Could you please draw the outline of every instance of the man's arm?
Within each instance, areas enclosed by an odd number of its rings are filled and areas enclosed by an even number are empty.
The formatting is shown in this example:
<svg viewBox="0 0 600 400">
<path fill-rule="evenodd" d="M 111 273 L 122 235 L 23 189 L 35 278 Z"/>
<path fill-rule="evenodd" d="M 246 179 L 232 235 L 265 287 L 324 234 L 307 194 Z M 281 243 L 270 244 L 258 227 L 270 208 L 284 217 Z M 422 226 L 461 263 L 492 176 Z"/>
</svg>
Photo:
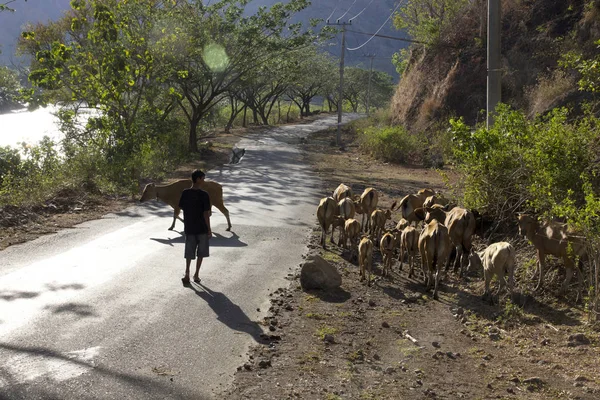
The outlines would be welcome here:
<svg viewBox="0 0 600 400">
<path fill-rule="evenodd" d="M 208 229 L 208 233 L 209 239 L 212 235 L 212 234 L 210 222 L 210 211 L 204 211 L 203 215 Z"/>
</svg>

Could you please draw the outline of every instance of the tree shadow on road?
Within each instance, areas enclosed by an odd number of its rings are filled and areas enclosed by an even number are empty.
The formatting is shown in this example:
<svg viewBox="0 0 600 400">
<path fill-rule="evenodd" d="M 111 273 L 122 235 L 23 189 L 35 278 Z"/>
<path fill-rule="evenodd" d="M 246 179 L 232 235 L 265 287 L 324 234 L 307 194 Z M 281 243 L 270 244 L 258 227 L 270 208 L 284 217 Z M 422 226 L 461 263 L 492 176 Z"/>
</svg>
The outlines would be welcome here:
<svg viewBox="0 0 600 400">
<path fill-rule="evenodd" d="M 195 291 L 198 296 L 205 300 L 210 307 L 216 313 L 217 319 L 231 329 L 237 331 L 244 332 L 252 336 L 256 342 L 261 343 L 265 342 L 261 336 L 264 334 L 262 329 L 259 324 L 251 320 L 238 305 L 234 303 L 224 294 L 220 292 L 213 291 L 207 287 L 201 284 L 197 284 L 201 291 L 194 285 L 189 287 Z"/>
</svg>

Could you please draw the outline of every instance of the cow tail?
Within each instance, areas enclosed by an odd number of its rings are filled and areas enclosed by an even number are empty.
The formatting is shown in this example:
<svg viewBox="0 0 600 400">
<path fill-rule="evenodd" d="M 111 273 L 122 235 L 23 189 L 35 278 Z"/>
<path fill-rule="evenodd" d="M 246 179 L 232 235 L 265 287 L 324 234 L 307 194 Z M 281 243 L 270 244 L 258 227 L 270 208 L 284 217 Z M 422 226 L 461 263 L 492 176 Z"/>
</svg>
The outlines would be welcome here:
<svg viewBox="0 0 600 400">
<path fill-rule="evenodd" d="M 432 266 L 434 271 L 437 271 L 438 252 L 439 234 L 439 228 L 437 228 L 433 237 L 434 241 L 433 242 L 433 255 Z"/>
<path fill-rule="evenodd" d="M 469 212 L 467 212 L 465 216 L 465 227 L 468 227 L 470 224 L 470 222 L 472 214 Z M 461 242 L 462 250 L 463 250 L 463 254 L 467 254 L 470 252 L 470 248 L 467 248 L 464 243 L 465 243 L 464 236 L 463 239 Z M 467 232 L 466 228 L 464 233 L 463 231 L 463 235 Z"/>
</svg>

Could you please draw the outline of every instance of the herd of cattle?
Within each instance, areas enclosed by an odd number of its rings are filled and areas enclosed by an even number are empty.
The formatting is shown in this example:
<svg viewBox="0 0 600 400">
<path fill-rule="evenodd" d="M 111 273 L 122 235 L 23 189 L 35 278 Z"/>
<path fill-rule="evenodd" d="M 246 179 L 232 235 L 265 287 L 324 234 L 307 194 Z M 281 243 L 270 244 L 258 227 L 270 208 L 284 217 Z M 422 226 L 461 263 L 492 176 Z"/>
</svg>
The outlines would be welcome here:
<svg viewBox="0 0 600 400">
<path fill-rule="evenodd" d="M 472 239 L 476 229 L 478 213 L 452 205 L 444 196 L 430 189 L 421 189 L 415 194 L 408 194 L 399 203 L 394 202 L 388 210 L 378 209 L 379 194 L 375 188 L 366 188 L 361 195 L 353 195 L 351 188 L 342 183 L 335 190 L 332 195 L 321 199 L 316 213 L 321 229 L 321 245 L 326 249 L 326 237 L 331 227 L 331 243 L 334 243 L 334 230 L 339 229 L 338 245 L 350 249 L 351 260 L 358 258 L 361 281 L 365 279 L 370 284 L 374 250 L 378 248 L 382 257 L 382 273 L 385 277 L 391 270 L 396 250 L 401 269 L 406 253 L 409 266 L 408 278 L 412 277 L 416 255 L 420 256 L 424 282 L 428 291 L 433 285 L 433 298 L 438 299 L 438 288 L 443 265 L 447 271 L 455 248 L 454 272 L 463 276 L 467 270 L 483 270 L 485 285 L 484 297 L 490 295 L 490 282 L 494 275 L 499 281 L 499 291 L 503 290 L 507 279 L 510 292 L 514 290 L 514 273 L 516 265 L 516 253 L 514 247 L 508 242 L 493 243 L 481 252 L 473 252 Z M 564 224 L 553 222 L 542 224 L 529 214 L 518 214 L 519 231 L 537 248 L 539 277 L 537 289 L 541 289 L 544 278 L 545 256 L 549 254 L 562 258 L 566 269 L 566 278 L 562 285 L 561 292 L 566 290 L 573 275 L 576 259 L 582 259 L 585 254 L 585 248 L 582 239 L 570 232 Z M 401 210 L 401 218 L 392 230 L 385 227 L 394 210 Z M 362 214 L 361 223 L 355 218 L 356 214 Z M 579 272 L 580 289 L 583 274 Z"/>
<path fill-rule="evenodd" d="M 353 194 L 349 186 L 341 183 L 330 197 L 321 199 L 316 213 L 322 230 L 321 244 L 324 248 L 327 234 L 331 226 L 331 242 L 334 243 L 334 230 L 339 227 L 338 245 L 350 249 L 352 259 L 358 258 L 361 278 L 370 282 L 375 247 L 381 252 L 383 263 L 383 276 L 391 272 L 394 254 L 398 250 L 401 270 L 406 253 L 409 266 L 409 277 L 412 277 L 416 255 L 420 255 L 424 281 L 428 289 L 433 285 L 436 299 L 443 264 L 449 269 L 452 253 L 455 248 L 454 271 L 462 275 L 468 270 L 483 270 L 485 282 L 485 296 L 490 294 L 490 282 L 494 274 L 499 279 L 501 291 L 508 277 L 508 287 L 512 291 L 514 287 L 514 272 L 516 265 L 515 251 L 512 245 L 506 242 L 493 243 L 480 253 L 472 251 L 472 238 L 476 229 L 477 213 L 463 208 L 451 206 L 446 198 L 430 189 L 423 189 L 414 194 L 407 195 L 398 203 L 394 202 L 388 210 L 378 209 L 379 194 L 375 188 L 366 188 L 360 196 Z M 536 290 L 543 287 L 546 254 L 562 258 L 566 271 L 566 276 L 561 288 L 561 293 L 565 292 L 575 272 L 576 260 L 583 261 L 586 257 L 585 239 L 569 230 L 565 224 L 554 222 L 541 223 L 531 215 L 521 213 L 518 217 L 519 232 L 531 242 L 537 250 L 539 278 Z M 169 229 L 173 230 L 180 213 L 179 199 L 183 190 L 192 186 L 191 180 L 185 179 L 165 185 L 147 184 L 139 201 L 160 200 L 173 207 L 173 220 Z M 208 192 L 213 206 L 219 209 L 226 217 L 229 231 L 231 227 L 229 212 L 223 202 L 222 186 L 217 182 L 206 180 L 201 188 Z M 386 224 L 395 210 L 400 210 L 402 218 L 393 229 L 387 229 Z M 579 292 L 583 282 L 583 274 L 578 272 Z M 354 218 L 357 214 L 362 214 L 361 222 Z"/>
</svg>

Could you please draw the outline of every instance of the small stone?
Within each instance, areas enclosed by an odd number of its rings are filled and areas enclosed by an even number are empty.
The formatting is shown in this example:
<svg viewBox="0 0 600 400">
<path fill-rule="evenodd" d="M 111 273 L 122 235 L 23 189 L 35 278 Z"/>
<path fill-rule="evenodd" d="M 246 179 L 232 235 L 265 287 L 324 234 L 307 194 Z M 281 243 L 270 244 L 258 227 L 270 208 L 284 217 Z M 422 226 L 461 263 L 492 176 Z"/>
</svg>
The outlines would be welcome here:
<svg viewBox="0 0 600 400">
<path fill-rule="evenodd" d="M 446 354 L 448 358 L 452 359 L 456 359 L 456 357 L 457 355 L 451 352 L 447 352 Z"/>
<path fill-rule="evenodd" d="M 508 389 L 507 387 L 507 392 L 511 394 L 514 394 L 515 392 L 513 388 L 509 387 Z"/>
<path fill-rule="evenodd" d="M 542 346 L 545 346 L 549 344 L 550 343 L 550 339 L 546 339 L 548 338 L 544 339 L 543 339 L 541 343 Z"/>
<path fill-rule="evenodd" d="M 493 391 L 493 387 L 491 383 L 488 383 L 487 386 L 488 389 L 492 389 Z"/>
<path fill-rule="evenodd" d="M 374 300 L 370 299 L 368 302 L 369 306 L 374 307 L 376 306 L 376 302 Z"/>
<path fill-rule="evenodd" d="M 523 380 L 524 385 L 525 384 L 537 385 L 539 386 L 543 384 L 544 384 L 544 382 L 541 378 L 537 377 L 533 377 Z"/>
<path fill-rule="evenodd" d="M 389 368 L 386 368 L 384 372 L 386 373 L 384 374 L 392 374 L 396 372 L 396 369 L 392 367 L 387 367 Z"/>
<path fill-rule="evenodd" d="M 333 335 L 331 334 L 325 334 L 323 338 L 323 341 L 327 343 L 335 343 L 335 339 Z"/>
<path fill-rule="evenodd" d="M 273 332 L 276 331 L 276 327 L 272 325 L 269 326 L 269 331 Z"/>
<path fill-rule="evenodd" d="M 580 382 L 586 382 L 590 380 L 587 377 L 583 376 L 577 376 L 575 379 L 575 381 Z"/>
<path fill-rule="evenodd" d="M 568 339 L 569 343 L 568 344 L 569 346 L 573 346 L 589 344 L 590 340 L 582 333 L 578 333 L 576 334 L 570 335 Z"/>
<path fill-rule="evenodd" d="M 260 308 L 257 308 L 256 311 L 259 312 L 260 312 Z"/>
<path fill-rule="evenodd" d="M 509 380 L 514 383 L 518 383 L 516 384 L 520 383 L 520 379 L 519 378 L 515 376 L 516 377 L 514 377 Z"/>
<path fill-rule="evenodd" d="M 585 385 L 581 382 L 574 382 L 573 385 L 575 387 L 582 387 Z"/>
<path fill-rule="evenodd" d="M 259 367 L 264 369 L 270 367 L 271 365 L 271 361 L 269 360 L 261 360 L 258 364 Z"/>
<path fill-rule="evenodd" d="M 274 318 L 275 319 L 271 319 L 270 324 L 270 325 L 275 326 L 279 325 L 278 324 L 278 320 Z"/>
<path fill-rule="evenodd" d="M 245 363 L 243 366 L 243 368 L 249 371 L 252 370 L 252 365 L 248 363 Z"/>
<path fill-rule="evenodd" d="M 440 344 L 438 342 L 434 341 L 433 343 L 432 341 L 432 346 L 436 348 L 440 348 Z"/>
<path fill-rule="evenodd" d="M 373 355 L 373 359 L 378 360 L 380 360 L 380 356 L 376 353 Z"/>
<path fill-rule="evenodd" d="M 384 328 L 388 328 L 391 326 L 385 321 L 383 322 L 382 323 L 382 327 Z"/>
<path fill-rule="evenodd" d="M 490 354 L 488 354 L 483 357 L 482 358 L 487 361 L 491 360 L 494 357 Z"/>
</svg>

